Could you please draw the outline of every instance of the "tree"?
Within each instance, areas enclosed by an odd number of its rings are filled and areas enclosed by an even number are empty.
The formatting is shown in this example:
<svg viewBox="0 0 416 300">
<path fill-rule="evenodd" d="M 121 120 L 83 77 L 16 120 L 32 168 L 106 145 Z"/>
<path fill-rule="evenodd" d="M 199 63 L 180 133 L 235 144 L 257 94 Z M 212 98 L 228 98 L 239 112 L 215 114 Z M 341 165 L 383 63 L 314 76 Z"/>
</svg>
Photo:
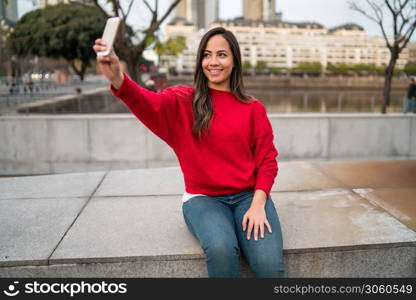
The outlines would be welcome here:
<svg viewBox="0 0 416 300">
<path fill-rule="evenodd" d="M 329 63 L 327 66 L 327 71 L 331 72 L 337 75 L 342 75 L 346 76 L 347 75 L 351 75 L 353 69 L 354 68 L 345 63 L 341 63 L 335 64 Z"/>
<path fill-rule="evenodd" d="M 251 69 L 252 67 L 250 61 L 244 61 L 243 66 L 242 64 L 242 69 L 245 71 L 247 71 Z"/>
<path fill-rule="evenodd" d="M 408 76 L 415 75 L 416 75 L 416 63 L 407 63 L 403 70 L 405 74 L 406 73 Z"/>
<path fill-rule="evenodd" d="M 267 67 L 267 62 L 263 61 L 257 61 L 256 64 L 255 69 L 258 70 L 262 71 L 266 69 Z"/>
<path fill-rule="evenodd" d="M 242 70 L 244 75 L 252 75 L 253 71 L 252 65 L 251 65 L 250 61 L 244 61 L 242 65 Z"/>
<path fill-rule="evenodd" d="M 155 35 L 161 25 L 181 0 L 173 0 L 166 10 L 159 19 L 158 0 L 154 0 L 154 9 L 147 0 L 143 0 L 143 2 L 151 14 L 151 18 L 150 22 L 146 28 L 135 33 L 131 26 L 126 23 L 127 18 L 131 11 L 134 0 L 129 0 L 127 7 L 122 7 L 121 2 L 125 3 L 128 1 L 114 0 L 105 0 L 107 1 L 92 0 L 95 6 L 99 8 L 102 14 L 106 17 L 117 16 L 121 18 L 121 20 L 119 35 L 115 42 L 115 48 L 120 58 L 126 61 L 129 74 L 132 79 L 140 83 L 140 79 L 138 65 L 144 51 L 156 41 Z M 105 3 L 111 4 L 111 13 L 108 13 L 105 7 Z M 143 12 L 139 11 L 137 13 L 138 16 L 143 15 Z"/>
<path fill-rule="evenodd" d="M 75 73 L 83 80 L 86 69 L 96 57 L 94 52 L 92 46 L 96 38 L 101 35 L 104 27 L 104 19 L 101 13 L 95 7 L 91 7 L 75 4 L 59 4 L 32 11 L 23 16 L 16 25 L 12 34 L 8 42 L 8 46 L 11 52 L 21 57 L 30 54 L 42 57 L 53 58 L 63 58 L 70 63 Z"/>
<path fill-rule="evenodd" d="M 359 75 L 368 75 L 370 73 L 369 69 L 369 65 L 363 63 L 359 63 L 351 66 L 351 70 L 355 73 Z"/>
<path fill-rule="evenodd" d="M 5 63 L 10 60 L 10 54 L 6 46 L 6 43 L 12 31 L 12 28 L 7 25 L 4 20 L 1 20 L 0 23 L 0 76 L 4 76 L 7 73 L 5 69 Z"/>
<path fill-rule="evenodd" d="M 171 56 L 176 57 L 183 52 L 186 48 L 186 38 L 183 36 L 175 36 L 177 37 L 172 37 L 167 40 L 167 41 L 163 43 L 158 40 L 155 44 L 153 48 L 158 56 L 159 66 L 159 68 L 162 64 L 163 60 L 162 61 L 162 56 Z M 168 68 L 169 66 L 169 60 L 167 60 L 168 64 Z"/>
<path fill-rule="evenodd" d="M 416 28 L 416 0 L 366 0 L 367 6 L 366 8 L 360 6 L 354 1 L 350 1 L 350 8 L 358 12 L 378 24 L 390 53 L 390 57 L 389 62 L 384 71 L 385 77 L 383 92 L 383 98 L 382 113 L 385 114 L 388 106 L 390 105 L 390 97 L 392 78 L 393 78 L 395 66 L 401 52 L 406 47 Z M 387 35 L 388 27 L 384 14 L 386 10 L 392 19 L 392 25 L 393 37 L 389 39 Z"/>
<path fill-rule="evenodd" d="M 267 67 L 267 62 L 263 61 L 257 61 L 255 67 L 254 67 L 256 75 L 257 74 L 263 74 L 263 75 L 268 73 L 269 71 Z"/>
<path fill-rule="evenodd" d="M 323 67 L 321 63 L 319 62 L 299 62 L 295 68 L 295 70 L 300 71 L 307 74 L 318 74 L 322 73 Z"/>
</svg>

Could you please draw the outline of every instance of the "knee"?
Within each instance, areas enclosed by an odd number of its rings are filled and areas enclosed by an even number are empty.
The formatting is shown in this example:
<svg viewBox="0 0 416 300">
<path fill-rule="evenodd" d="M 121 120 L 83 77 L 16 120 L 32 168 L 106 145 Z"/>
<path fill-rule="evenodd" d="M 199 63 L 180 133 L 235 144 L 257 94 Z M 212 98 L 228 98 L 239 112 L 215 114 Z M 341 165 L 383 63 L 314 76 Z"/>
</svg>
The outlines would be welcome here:
<svg viewBox="0 0 416 300">
<path fill-rule="evenodd" d="M 256 277 L 261 278 L 279 278 L 284 277 L 284 268 L 283 257 L 281 253 L 271 256 L 265 255 L 261 255 L 251 260 L 250 266 Z"/>
<path fill-rule="evenodd" d="M 226 260 L 232 259 L 236 257 L 239 257 L 240 253 L 240 249 L 239 249 L 238 245 L 225 241 L 218 241 L 216 242 L 211 244 L 204 248 L 204 251 L 207 257 L 207 259 Z"/>
<path fill-rule="evenodd" d="M 204 249 L 206 262 L 207 264 L 209 277 L 219 277 L 223 278 L 228 277 L 234 277 L 232 278 L 240 277 L 239 254 L 239 250 L 238 246 L 229 242 L 217 243 L 211 244 Z"/>
</svg>

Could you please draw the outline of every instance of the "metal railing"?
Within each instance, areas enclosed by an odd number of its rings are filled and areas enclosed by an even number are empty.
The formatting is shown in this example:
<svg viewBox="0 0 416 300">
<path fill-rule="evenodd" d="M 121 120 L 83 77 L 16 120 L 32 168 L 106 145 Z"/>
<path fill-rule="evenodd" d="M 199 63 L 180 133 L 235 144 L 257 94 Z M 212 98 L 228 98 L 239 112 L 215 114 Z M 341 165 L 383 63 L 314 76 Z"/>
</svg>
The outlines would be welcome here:
<svg viewBox="0 0 416 300">
<path fill-rule="evenodd" d="M 66 84 L 57 83 L 53 81 L 41 81 L 28 83 L 24 82 L 19 84 L 15 83 L 11 85 L 7 85 L 4 78 L 0 79 L 0 111 L 27 103 L 53 98 L 59 96 L 82 93 L 82 91 L 106 86 L 108 83 L 104 78 L 97 76 L 87 76 L 82 83 L 79 79 L 73 78 Z M 18 80 L 14 80 L 14 82 L 21 82 Z"/>
</svg>

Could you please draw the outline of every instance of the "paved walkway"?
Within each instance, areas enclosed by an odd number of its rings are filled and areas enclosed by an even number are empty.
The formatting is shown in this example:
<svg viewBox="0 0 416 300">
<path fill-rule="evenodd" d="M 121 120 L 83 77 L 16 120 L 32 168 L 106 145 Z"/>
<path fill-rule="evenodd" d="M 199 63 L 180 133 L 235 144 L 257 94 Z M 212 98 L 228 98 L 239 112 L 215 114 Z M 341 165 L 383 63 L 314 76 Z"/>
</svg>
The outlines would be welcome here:
<svg viewBox="0 0 416 300">
<path fill-rule="evenodd" d="M 177 167 L 165 168 L 6 178 L 0 179 L 0 277 L 10 276 L 71 277 L 107 276 L 136 277 L 202 277 L 207 275 L 202 250 L 183 222 L 180 199 L 184 189 L 181 170 Z M 416 161 L 402 161 L 282 162 L 271 194 L 281 220 L 284 238 L 284 251 L 287 276 L 303 277 L 416 276 Z M 251 276 L 246 266 L 242 260 L 244 275 Z"/>
</svg>

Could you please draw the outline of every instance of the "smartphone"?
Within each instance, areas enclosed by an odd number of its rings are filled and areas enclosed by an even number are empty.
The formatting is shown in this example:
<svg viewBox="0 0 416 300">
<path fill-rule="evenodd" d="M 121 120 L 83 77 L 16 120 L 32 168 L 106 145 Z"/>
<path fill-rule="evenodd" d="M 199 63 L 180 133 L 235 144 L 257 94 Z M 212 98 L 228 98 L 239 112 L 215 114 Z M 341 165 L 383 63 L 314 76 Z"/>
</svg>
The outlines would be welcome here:
<svg viewBox="0 0 416 300">
<path fill-rule="evenodd" d="M 105 28 L 103 34 L 102 38 L 106 43 L 106 47 L 107 49 L 105 51 L 97 52 L 97 56 L 105 56 L 109 55 L 112 49 L 113 45 L 118 29 L 120 22 L 120 18 L 118 17 L 112 17 L 107 20 Z"/>
</svg>

